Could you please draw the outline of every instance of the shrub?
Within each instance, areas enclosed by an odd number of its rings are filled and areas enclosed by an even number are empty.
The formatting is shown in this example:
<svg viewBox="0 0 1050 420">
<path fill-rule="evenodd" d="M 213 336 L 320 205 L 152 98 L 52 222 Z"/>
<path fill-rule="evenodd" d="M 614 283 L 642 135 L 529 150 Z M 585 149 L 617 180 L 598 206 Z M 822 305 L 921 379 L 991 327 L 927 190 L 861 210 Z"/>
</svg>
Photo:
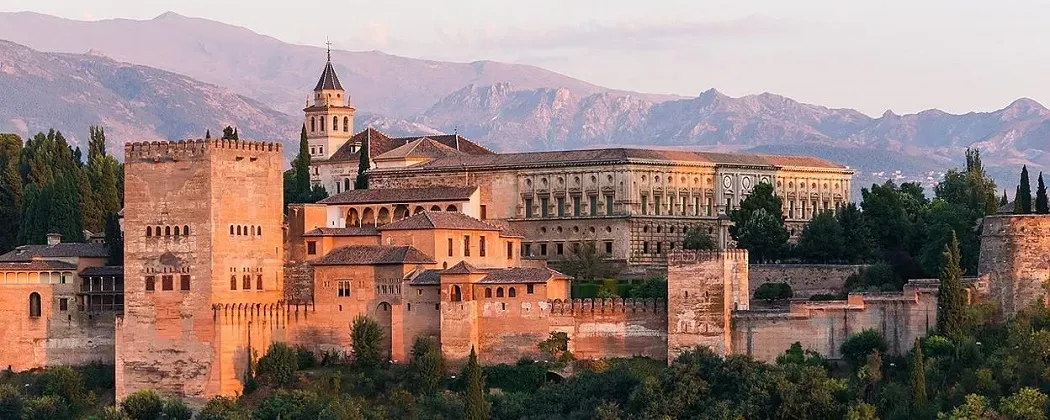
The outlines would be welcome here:
<svg viewBox="0 0 1050 420">
<path fill-rule="evenodd" d="M 184 403 L 181 400 L 172 398 L 165 401 L 163 411 L 165 420 L 190 420 L 193 414 L 192 410 Z"/>
<path fill-rule="evenodd" d="M 164 401 L 157 393 L 148 389 L 135 392 L 129 395 L 124 401 L 120 403 L 121 408 L 128 416 L 131 420 L 156 420 L 164 410 Z"/>
<path fill-rule="evenodd" d="M 253 413 L 252 418 L 258 420 L 303 419 L 314 419 L 318 417 L 323 408 L 320 403 L 318 396 L 314 393 L 305 391 L 287 391 L 281 390 L 263 400 Z"/>
<path fill-rule="evenodd" d="M 307 347 L 302 345 L 297 345 L 295 348 L 297 354 L 298 362 L 298 369 L 310 369 L 316 367 L 318 363 L 314 352 Z"/>
<path fill-rule="evenodd" d="M 208 401 L 204 407 L 198 414 L 196 420 L 247 420 L 251 417 L 245 408 L 229 397 L 217 396 Z"/>
<path fill-rule="evenodd" d="M 628 296 L 635 299 L 644 298 L 656 298 L 667 299 L 667 281 L 663 278 L 651 278 L 633 288 L 630 292 Z"/>
<path fill-rule="evenodd" d="M 850 336 L 843 343 L 841 348 L 843 359 L 855 368 L 864 364 L 868 356 L 874 352 L 885 353 L 887 347 L 887 343 L 877 330 L 872 329 L 868 329 Z"/>
<path fill-rule="evenodd" d="M 24 405 L 24 401 L 19 391 L 15 386 L 8 384 L 0 385 L 0 419 L 17 419 L 21 414 Z"/>
<path fill-rule="evenodd" d="M 75 418 L 70 411 L 68 404 L 60 397 L 53 395 L 45 395 L 40 397 L 29 399 L 24 406 L 22 416 L 22 420 L 63 420 Z"/>
<path fill-rule="evenodd" d="M 375 367 L 382 365 L 384 352 L 381 346 L 383 338 L 383 332 L 381 326 L 375 321 L 363 315 L 359 315 L 353 320 L 352 325 L 351 337 L 354 360 L 354 363 L 363 367 Z"/>
<path fill-rule="evenodd" d="M 83 376 L 77 371 L 67 366 L 55 366 L 47 369 L 41 377 L 41 386 L 43 395 L 48 395 L 62 398 L 69 408 L 74 414 L 78 413 L 89 405 L 89 401 L 91 397 L 85 387 Z"/>
<path fill-rule="evenodd" d="M 558 359 L 566 353 L 568 352 L 568 345 L 569 339 L 567 333 L 563 332 L 551 332 L 548 338 L 537 345 L 540 350 L 551 359 Z"/>
<path fill-rule="evenodd" d="M 769 302 L 776 300 L 790 299 L 793 295 L 792 287 L 788 284 L 783 282 L 779 282 L 775 283 L 766 283 L 761 285 L 756 289 L 754 297 Z"/>
<path fill-rule="evenodd" d="M 431 394 L 437 392 L 444 374 L 445 362 L 438 343 L 433 337 L 425 336 L 416 336 L 411 350 L 410 369 L 416 380 L 416 385 L 421 392 L 425 394 Z"/>
<path fill-rule="evenodd" d="M 296 381 L 296 372 L 298 369 L 298 353 L 285 343 L 277 342 L 273 342 L 270 346 L 264 356 L 259 359 L 256 371 L 258 378 L 267 383 L 280 387 L 289 387 L 294 385 Z"/>
</svg>

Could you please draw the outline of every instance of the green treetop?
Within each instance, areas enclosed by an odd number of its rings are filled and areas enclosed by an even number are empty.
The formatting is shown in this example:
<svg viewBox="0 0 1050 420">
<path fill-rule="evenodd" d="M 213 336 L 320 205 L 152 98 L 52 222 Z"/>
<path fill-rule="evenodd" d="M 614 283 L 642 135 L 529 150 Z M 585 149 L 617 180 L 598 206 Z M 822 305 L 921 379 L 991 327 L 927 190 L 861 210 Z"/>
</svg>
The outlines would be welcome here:
<svg viewBox="0 0 1050 420">
<path fill-rule="evenodd" d="M 1026 165 L 1022 167 L 1022 169 L 1017 193 L 1015 197 L 1014 214 L 1032 214 L 1032 203 L 1031 188 L 1029 180 L 1029 174 Z"/>
<path fill-rule="evenodd" d="M 941 282 L 939 287 L 938 296 L 937 330 L 938 334 L 954 340 L 960 339 L 963 335 L 964 314 L 966 302 L 966 292 L 962 284 L 962 274 L 959 243 L 957 238 L 953 231 L 949 244 L 945 247 L 944 256 L 944 266 L 941 276 Z"/>
<path fill-rule="evenodd" d="M 1050 213 L 1050 203 L 1048 203 L 1047 191 L 1043 179 L 1042 173 L 1040 171 L 1037 182 L 1037 190 L 1035 202 L 1035 213 L 1040 214 L 1046 214 Z"/>
</svg>

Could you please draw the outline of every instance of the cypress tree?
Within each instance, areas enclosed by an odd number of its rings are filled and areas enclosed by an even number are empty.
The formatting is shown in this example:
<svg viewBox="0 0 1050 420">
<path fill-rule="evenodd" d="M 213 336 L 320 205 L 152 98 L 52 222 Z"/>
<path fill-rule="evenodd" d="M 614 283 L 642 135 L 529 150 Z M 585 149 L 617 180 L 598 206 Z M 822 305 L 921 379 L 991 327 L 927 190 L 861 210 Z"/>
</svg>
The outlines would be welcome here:
<svg viewBox="0 0 1050 420">
<path fill-rule="evenodd" d="M 236 139 L 235 138 L 235 131 L 233 127 L 228 125 L 223 130 L 223 134 L 221 139 L 226 140 Z"/>
<path fill-rule="evenodd" d="M 944 267 L 941 274 L 938 294 L 937 333 L 953 340 L 959 340 L 963 335 L 964 312 L 966 303 L 965 291 L 961 282 L 962 275 L 960 250 L 957 237 L 953 229 L 950 242 L 946 247 L 944 253 Z"/>
<path fill-rule="evenodd" d="M 9 251 L 19 244 L 18 237 L 21 221 L 23 189 L 21 176 L 18 171 L 18 165 L 22 147 L 22 139 L 15 134 L 0 134 L 0 254 Z"/>
<path fill-rule="evenodd" d="M 914 346 L 912 370 L 913 407 L 917 409 L 921 409 L 925 408 L 928 402 L 925 382 L 924 359 L 922 348 L 920 341 L 916 338 Z"/>
<path fill-rule="evenodd" d="M 233 137 L 234 140 L 239 140 L 238 128 L 234 128 Z"/>
<path fill-rule="evenodd" d="M 1042 172 L 1040 172 L 1038 177 L 1037 186 L 1037 190 L 1035 202 L 1035 212 L 1038 214 L 1046 214 L 1050 213 L 1050 203 L 1048 203 L 1047 191 L 1043 179 Z"/>
<path fill-rule="evenodd" d="M 1026 165 L 1021 168 L 1022 169 L 1019 186 L 1018 187 L 1018 193 L 1015 199 L 1015 213 L 1022 214 L 1032 214 L 1032 204 L 1031 187 L 1029 179 L 1029 174 Z"/>
<path fill-rule="evenodd" d="M 206 133 L 205 138 L 206 140 L 210 140 L 211 138 L 210 129 L 206 129 Z"/>
<path fill-rule="evenodd" d="M 1000 198 L 999 205 L 1001 207 L 1006 205 L 1009 204 L 1007 193 L 1006 189 L 1004 189 L 1002 197 Z"/>
<path fill-rule="evenodd" d="M 294 171 L 294 183 L 295 193 L 293 196 L 297 202 L 309 202 L 309 198 L 311 190 L 310 181 L 310 160 L 309 149 L 305 124 L 302 127 L 298 155 L 293 163 Z"/>
<path fill-rule="evenodd" d="M 123 244 L 123 238 L 120 230 L 119 221 L 119 216 L 115 213 L 110 213 L 106 220 L 105 240 L 108 247 L 108 258 L 107 265 L 115 266 L 119 266 L 123 265 L 123 257 L 124 253 Z"/>
<path fill-rule="evenodd" d="M 359 165 L 358 174 L 355 183 L 355 189 L 368 189 L 368 181 L 365 173 L 370 167 L 370 148 L 368 136 L 366 136 L 362 142 L 362 146 L 359 152 Z"/>
<path fill-rule="evenodd" d="M 50 219 L 47 225 L 48 231 L 42 233 L 57 233 L 61 234 L 63 242 L 84 242 L 81 212 L 81 194 L 80 185 L 75 176 L 63 175 L 56 180 L 53 190 L 53 206 L 48 212 Z"/>
<path fill-rule="evenodd" d="M 484 379 L 481 371 L 473 345 L 466 365 L 464 369 L 463 376 L 467 382 L 467 387 L 465 401 L 465 420 L 486 420 L 490 418 L 489 413 L 490 409 L 489 404 L 485 397 Z"/>
</svg>

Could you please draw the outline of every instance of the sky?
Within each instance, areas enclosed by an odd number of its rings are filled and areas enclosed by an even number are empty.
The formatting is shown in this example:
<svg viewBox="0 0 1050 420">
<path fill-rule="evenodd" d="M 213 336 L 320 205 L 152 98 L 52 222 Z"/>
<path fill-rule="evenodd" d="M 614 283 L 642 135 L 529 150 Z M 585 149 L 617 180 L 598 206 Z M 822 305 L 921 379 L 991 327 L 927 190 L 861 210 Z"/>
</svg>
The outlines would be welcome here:
<svg viewBox="0 0 1050 420">
<path fill-rule="evenodd" d="M 996 0 L 827 1 L 823 0 L 680 0 L 539 0 L 523 1 L 483 0 L 317 1 L 219 0 L 0 0 L 0 11 L 33 11 L 79 20 L 122 18 L 149 19 L 168 11 L 235 24 L 291 43 L 323 45 L 328 38 L 338 50 L 376 50 L 409 57 L 457 61 L 491 60 L 535 65 L 610 88 L 694 96 L 711 87 L 732 96 L 773 92 L 805 102 L 834 107 L 850 107 L 876 117 L 888 110 L 901 114 L 936 108 L 957 113 L 998 109 L 1023 96 L 1050 105 L 1050 48 L 1045 48 L 1050 1 Z"/>
</svg>

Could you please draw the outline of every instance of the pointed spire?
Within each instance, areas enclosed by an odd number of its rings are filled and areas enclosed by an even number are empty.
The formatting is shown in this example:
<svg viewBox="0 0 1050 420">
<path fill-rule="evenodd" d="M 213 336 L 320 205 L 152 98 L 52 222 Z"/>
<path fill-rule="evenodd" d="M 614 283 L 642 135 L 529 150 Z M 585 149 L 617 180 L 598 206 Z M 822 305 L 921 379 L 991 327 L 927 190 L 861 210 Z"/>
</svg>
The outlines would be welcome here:
<svg viewBox="0 0 1050 420">
<path fill-rule="evenodd" d="M 327 54 L 327 61 L 330 62 L 331 62 L 331 46 L 332 44 L 328 38 L 326 36 Z"/>
</svg>

